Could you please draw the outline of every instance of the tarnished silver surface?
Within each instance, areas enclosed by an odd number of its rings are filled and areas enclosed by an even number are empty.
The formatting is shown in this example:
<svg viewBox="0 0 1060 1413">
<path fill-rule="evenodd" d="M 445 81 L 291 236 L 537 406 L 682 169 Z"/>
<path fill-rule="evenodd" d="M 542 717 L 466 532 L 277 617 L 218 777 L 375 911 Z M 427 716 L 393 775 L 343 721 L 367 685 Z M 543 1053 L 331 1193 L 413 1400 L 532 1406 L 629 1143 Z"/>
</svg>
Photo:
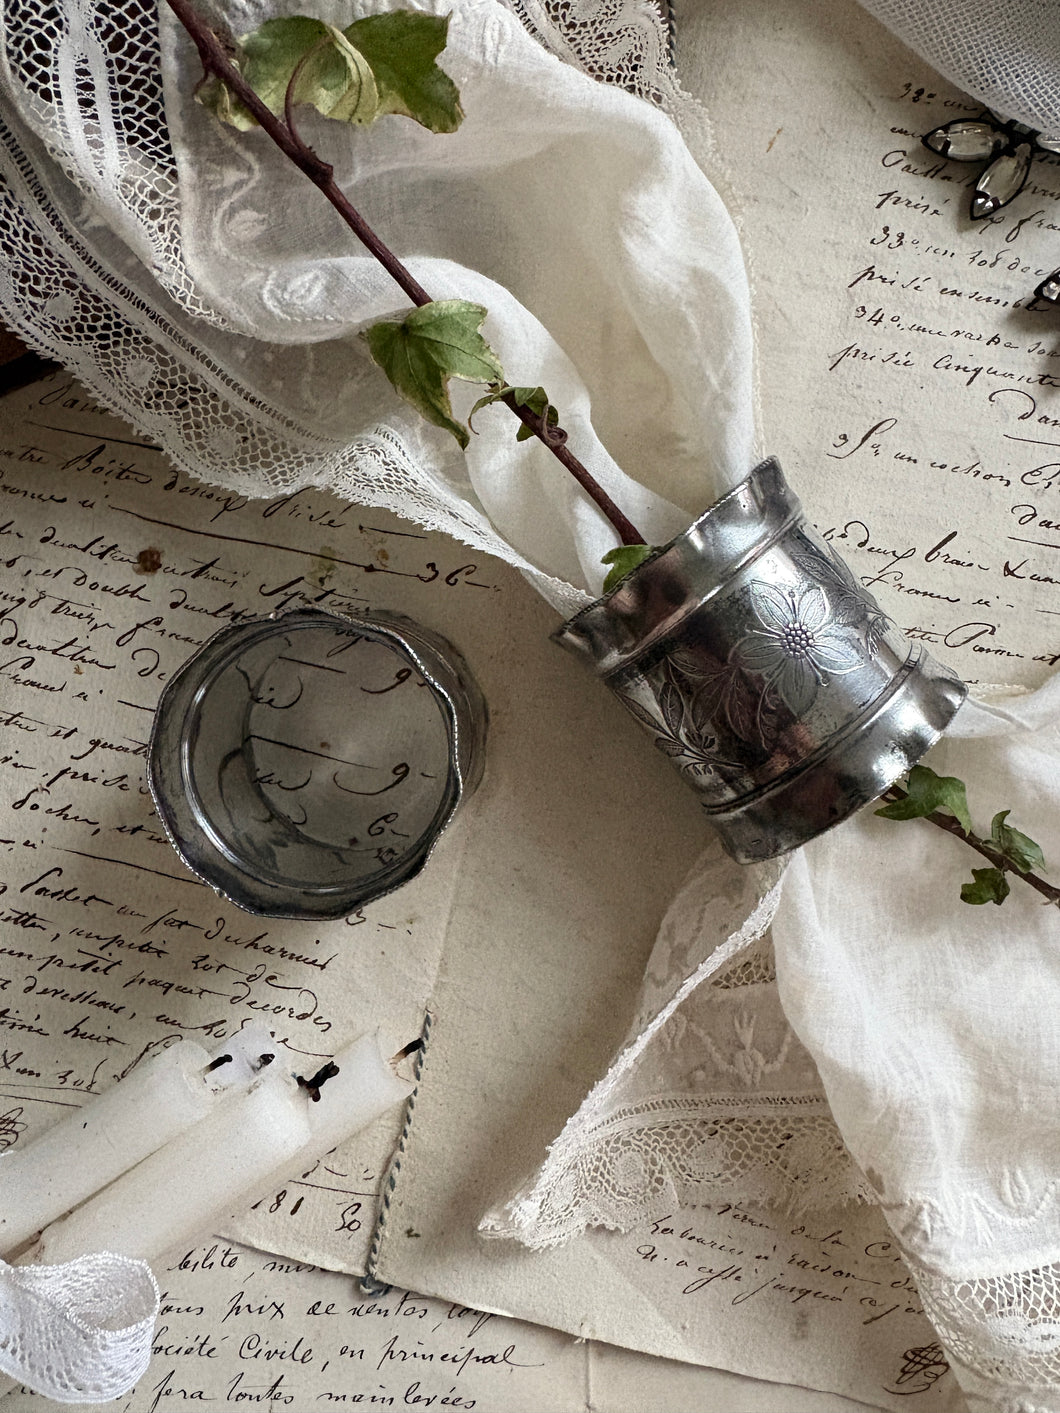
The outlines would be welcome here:
<svg viewBox="0 0 1060 1413">
<path fill-rule="evenodd" d="M 770 458 L 684 532 L 554 634 L 556 641 L 587 660 L 699 795 L 731 855 L 742 863 L 765 859 L 797 847 L 877 797 L 905 773 L 939 736 L 967 694 L 963 681 L 905 638 L 830 546 L 814 532 L 775 460 Z"/>
<path fill-rule="evenodd" d="M 270 618 L 228 627 L 210 639 L 165 686 L 157 710 L 149 749 L 149 780 L 157 812 L 184 864 L 239 907 L 272 917 L 338 918 L 404 884 L 419 872 L 461 799 L 480 779 L 486 720 L 484 699 L 460 654 L 447 641 L 401 616 L 381 613 L 358 617 L 298 608 Z"/>
</svg>

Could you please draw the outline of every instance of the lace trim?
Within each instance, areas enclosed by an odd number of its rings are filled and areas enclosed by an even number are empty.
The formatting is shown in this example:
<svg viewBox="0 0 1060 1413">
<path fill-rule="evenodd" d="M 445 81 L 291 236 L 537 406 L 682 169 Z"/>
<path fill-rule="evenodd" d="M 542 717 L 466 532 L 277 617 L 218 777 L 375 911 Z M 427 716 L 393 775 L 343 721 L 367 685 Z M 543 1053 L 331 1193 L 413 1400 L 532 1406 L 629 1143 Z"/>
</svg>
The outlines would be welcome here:
<svg viewBox="0 0 1060 1413">
<path fill-rule="evenodd" d="M 618 1058 L 556 1140 L 536 1178 L 506 1203 L 486 1216 L 480 1228 L 486 1235 L 515 1238 L 536 1249 L 558 1245 L 592 1224 L 624 1231 L 679 1204 L 738 1198 L 797 1211 L 875 1199 L 875 1194 L 847 1151 L 829 1111 L 814 1065 L 783 1019 L 773 980 L 772 944 L 765 935 L 779 902 L 779 881 L 761 899 L 745 923 L 700 964 Z M 674 912 L 691 917 L 693 930 L 702 930 L 701 907 L 713 891 L 712 880 L 681 899 Z M 677 917 L 669 916 L 659 934 L 663 960 L 681 952 Z M 652 1076 L 658 1072 L 671 1078 L 670 1092 L 651 1092 Z M 650 1066 L 643 1055 L 653 1042 L 666 1056 L 662 1065 Z M 673 1092 L 672 1081 L 684 1072 L 689 1092 Z M 767 1077 L 775 1088 L 761 1087 Z"/>
<path fill-rule="evenodd" d="M 487 1218 L 480 1229 L 487 1235 L 514 1237 L 538 1249 L 559 1245 L 589 1225 L 625 1231 L 681 1206 L 723 1199 L 776 1207 L 797 1215 L 809 1209 L 872 1200 L 873 1194 L 848 1154 L 823 1097 L 758 1094 L 754 1096 L 660 1096 L 641 1106 L 616 1111 L 581 1145 L 560 1174 Z"/>
<path fill-rule="evenodd" d="M 160 1291 L 147 1263 L 108 1253 L 100 1253 L 55 1266 L 10 1266 L 0 1261 L 0 1370 L 44 1396 L 62 1402 L 106 1402 L 128 1392 L 148 1368 Z"/>
<path fill-rule="evenodd" d="M 671 19 L 669 7 L 665 15 L 651 0 L 503 0 L 523 25 L 548 51 L 597 80 L 612 84 L 669 110 L 679 101 L 680 90 L 673 73 Z"/>
<path fill-rule="evenodd" d="M 71 17 L 51 0 L 20 0 L 17 25 L 11 25 L 7 46 L 8 71 L 13 90 L 21 96 L 20 109 L 41 138 L 50 156 L 90 201 L 105 190 L 119 219 L 120 233 L 174 298 L 196 316 L 223 327 L 225 320 L 197 297 L 181 257 L 178 173 L 165 120 L 155 0 L 123 0 L 120 7 L 78 8 Z"/>
<path fill-rule="evenodd" d="M 924 1309 L 942 1339 L 974 1413 L 1052 1413 L 1057 1407 L 1057 1389 L 1060 1384 L 1060 1263 L 956 1282 L 911 1262 Z"/>
</svg>

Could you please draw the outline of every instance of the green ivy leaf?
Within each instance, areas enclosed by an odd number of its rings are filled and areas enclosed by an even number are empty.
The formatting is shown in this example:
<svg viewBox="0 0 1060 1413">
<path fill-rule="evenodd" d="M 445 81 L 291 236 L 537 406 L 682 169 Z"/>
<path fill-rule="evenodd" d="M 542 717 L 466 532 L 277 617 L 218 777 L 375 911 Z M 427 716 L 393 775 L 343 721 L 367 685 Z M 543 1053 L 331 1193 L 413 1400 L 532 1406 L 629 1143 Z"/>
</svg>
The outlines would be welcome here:
<svg viewBox="0 0 1060 1413">
<path fill-rule="evenodd" d="M 619 546 L 607 552 L 601 559 L 601 563 L 612 566 L 604 580 L 603 591 L 606 594 L 614 588 L 630 573 L 653 553 L 655 547 L 644 544 Z"/>
<path fill-rule="evenodd" d="M 1039 845 L 1025 834 L 1004 822 L 1011 811 L 1003 810 L 994 816 L 991 825 L 991 841 L 1006 860 L 1019 872 L 1025 874 L 1039 868 L 1045 868 L 1045 858 Z"/>
<path fill-rule="evenodd" d="M 272 112 L 282 115 L 286 91 L 295 69 L 299 68 L 292 94 L 294 103 L 309 103 L 326 117 L 367 125 L 380 115 L 379 97 L 372 71 L 367 61 L 340 31 L 318 20 L 298 15 L 270 20 L 241 41 L 243 77 Z"/>
<path fill-rule="evenodd" d="M 473 382 L 504 384 L 503 370 L 494 352 L 478 331 L 488 311 L 482 306 L 465 300 L 451 299 L 431 302 L 410 312 L 402 321 L 380 321 L 363 332 L 374 361 L 383 369 L 396 391 L 433 424 L 448 430 L 465 449 L 470 436 L 466 426 L 454 418 L 448 389 L 451 376 Z"/>
<path fill-rule="evenodd" d="M 447 42 L 448 18 L 397 9 L 362 19 L 341 30 L 308 16 L 289 16 L 272 19 L 241 39 L 235 61 L 249 85 L 273 113 L 281 116 L 292 75 L 298 70 L 292 94 L 293 102 L 310 104 L 327 118 L 367 126 L 388 113 L 404 114 L 435 132 L 454 132 L 463 118 L 457 87 L 434 61 Z M 257 124 L 249 112 L 217 79 L 210 79 L 199 87 L 196 97 L 222 121 L 245 131 Z"/>
<path fill-rule="evenodd" d="M 512 394 L 516 403 L 531 410 L 540 418 L 545 418 L 547 426 L 557 426 L 559 420 L 557 411 L 552 405 L 543 387 L 515 387 L 505 385 L 492 390 L 476 402 L 469 416 L 468 423 L 470 427 L 474 415 L 483 407 L 504 399 L 508 394 Z M 516 441 L 524 441 L 535 435 L 529 427 L 521 422 L 516 435 Z"/>
<path fill-rule="evenodd" d="M 972 869 L 973 882 L 962 885 L 960 896 L 965 903 L 978 905 L 990 902 L 1001 905 L 1010 892 L 1010 887 L 1004 872 L 998 868 Z"/>
<path fill-rule="evenodd" d="M 194 92 L 195 99 L 221 122 L 242 131 L 246 131 L 258 126 L 257 121 L 249 111 L 215 75 L 209 75 L 200 81 Z"/>
<path fill-rule="evenodd" d="M 957 777 L 939 775 L 929 767 L 919 764 L 910 771 L 907 782 L 907 798 L 887 804 L 874 812 L 878 815 L 895 821 L 924 817 L 942 808 L 954 815 L 966 832 L 972 833 L 972 824 L 967 804 L 965 784 Z"/>
<path fill-rule="evenodd" d="M 344 32 L 346 37 L 363 55 L 371 67 L 379 91 L 380 115 L 392 113 L 408 116 L 433 132 L 454 132 L 464 117 L 457 85 L 434 61 L 446 46 L 449 17 L 408 10 L 394 10 L 355 21 Z"/>
</svg>

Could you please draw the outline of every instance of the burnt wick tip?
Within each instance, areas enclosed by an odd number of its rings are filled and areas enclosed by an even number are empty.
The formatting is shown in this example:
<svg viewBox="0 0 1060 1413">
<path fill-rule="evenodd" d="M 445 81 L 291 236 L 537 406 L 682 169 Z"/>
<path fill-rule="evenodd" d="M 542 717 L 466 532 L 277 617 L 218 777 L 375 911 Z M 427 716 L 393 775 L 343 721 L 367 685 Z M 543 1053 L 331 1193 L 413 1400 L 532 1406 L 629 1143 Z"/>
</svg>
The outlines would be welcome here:
<svg viewBox="0 0 1060 1413">
<path fill-rule="evenodd" d="M 204 1073 L 209 1073 L 232 1061 L 232 1056 L 228 1054 L 222 1054 L 209 1063 L 206 1067 Z"/>
<path fill-rule="evenodd" d="M 333 1061 L 329 1061 L 309 1078 L 297 1076 L 297 1085 L 307 1090 L 310 1098 L 313 1102 L 318 1102 L 320 1098 L 320 1089 L 325 1082 L 339 1074 L 340 1069 Z"/>
</svg>

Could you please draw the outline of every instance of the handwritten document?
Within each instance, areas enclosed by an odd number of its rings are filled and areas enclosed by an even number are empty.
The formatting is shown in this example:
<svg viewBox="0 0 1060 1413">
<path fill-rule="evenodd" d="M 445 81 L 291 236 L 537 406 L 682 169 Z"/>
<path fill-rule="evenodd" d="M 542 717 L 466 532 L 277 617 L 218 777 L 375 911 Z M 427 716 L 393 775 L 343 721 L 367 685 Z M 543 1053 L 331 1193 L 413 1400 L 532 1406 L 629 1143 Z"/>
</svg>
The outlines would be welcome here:
<svg viewBox="0 0 1060 1413">
<path fill-rule="evenodd" d="M 922 145 L 921 136 L 944 123 L 981 114 L 981 106 L 946 83 L 850 0 L 807 6 L 784 0 L 747 7 L 724 0 L 700 5 L 678 2 L 679 67 L 685 84 L 705 105 L 742 214 L 741 232 L 755 282 L 761 397 L 767 449 L 779 455 L 814 520 L 910 637 L 921 640 L 969 681 L 1039 685 L 1060 662 L 1060 341 L 1055 307 L 1033 302 L 1034 287 L 1060 263 L 1060 158 L 1035 158 L 1025 192 L 995 215 L 972 223 L 968 207 L 981 164 L 946 161 Z M 742 74 L 738 94 L 730 83 L 734 66 Z"/>
<path fill-rule="evenodd" d="M 190 483 L 61 374 L 7 398 L 0 404 L 0 608 L 0 1147 L 9 1148 L 85 1103 L 151 1052 L 185 1034 L 219 1044 L 249 1019 L 264 1019 L 295 1058 L 313 1064 L 360 1030 L 379 1024 L 396 1045 L 418 1032 L 425 1002 L 444 1003 L 453 929 L 466 939 L 452 959 L 474 1062 L 444 1094 L 443 1203 L 465 1202 L 464 1240 L 470 1240 L 487 1195 L 476 1175 L 453 1171 L 454 1149 L 478 1157 L 517 1113 L 525 1136 L 508 1148 L 514 1163 L 528 1168 L 553 1125 L 574 1107 L 619 1037 L 659 916 L 703 838 L 696 811 L 615 706 L 547 643 L 550 615 L 516 576 L 408 525 L 310 493 L 256 503 Z M 165 677 L 214 630 L 299 595 L 325 604 L 398 608 L 451 635 L 488 688 L 493 742 L 487 779 L 418 881 L 338 924 L 278 923 L 239 912 L 183 870 L 154 817 L 143 774 L 152 710 Z M 566 1335 L 400 1292 L 373 1301 L 337 1271 L 361 1272 L 398 1116 L 280 1184 L 237 1227 L 258 1253 L 223 1238 L 168 1257 L 157 1270 L 165 1295 L 152 1368 L 125 1406 L 130 1413 L 195 1404 L 442 1406 L 489 1410 L 672 1409 L 683 1396 L 729 1408 L 843 1410 L 848 1402 L 620 1352 Z M 636 1234 L 623 1244 L 624 1259 L 648 1289 L 672 1263 L 677 1305 L 704 1312 L 715 1293 L 733 1289 L 745 1213 L 712 1219 Z M 790 1307 L 801 1329 L 821 1277 L 786 1267 L 789 1254 L 816 1262 L 815 1247 L 787 1234 L 782 1258 L 758 1270 L 745 1299 L 769 1325 L 773 1306 Z M 554 1080 L 524 1061 L 530 996 L 547 1014 L 555 986 L 542 986 L 542 939 L 569 957 Z M 508 1280 L 493 1304 L 562 1326 L 566 1297 L 546 1298 L 552 1273 L 534 1260 L 533 1295 Z M 626 787 L 636 789 L 653 821 L 651 840 L 612 841 L 610 821 Z M 742 1368 L 723 1340 L 701 1345 L 691 1332 L 679 1356 Z M 802 1376 L 779 1342 L 758 1372 L 786 1381 Z M 436 1233 L 393 1223 L 413 1265 Z M 931 1332 L 907 1318 L 898 1345 L 929 1349 Z M 544 1082 L 549 1101 L 521 1111 L 521 1087 Z M 843 1305 L 859 1328 L 870 1313 L 858 1289 Z M 46 1405 L 24 1391 L 8 1396 L 13 1413 Z M 623 1340 L 625 1303 L 616 1299 L 607 1331 Z M 882 1323 L 902 1319 L 905 1295 L 880 1306 Z M 480 855 L 468 877 L 467 849 Z"/>
<path fill-rule="evenodd" d="M 457 896 L 421 1093 L 385 1226 L 378 1270 L 386 1280 L 555 1326 L 589 1338 L 823 1389 L 882 1407 L 903 1408 L 913 1396 L 919 1408 L 960 1409 L 960 1394 L 881 1214 L 874 1208 L 856 1208 L 796 1219 L 739 1203 L 719 1202 L 674 1210 L 624 1233 L 592 1229 L 563 1246 L 529 1254 L 512 1242 L 489 1241 L 475 1234 L 483 1209 L 515 1188 L 535 1159 L 564 1124 L 568 1062 L 561 1037 L 581 1013 L 594 1021 L 604 1010 L 558 946 L 539 941 L 533 952 L 542 1000 L 536 999 L 522 966 L 502 966 L 506 949 L 525 944 L 519 917 L 529 911 L 549 928 L 548 901 L 517 888 L 510 900 L 494 899 L 495 940 L 463 945 L 462 910 L 472 904 L 473 884 L 462 884 Z M 509 1015 L 521 1006 L 523 1034 L 475 1027 L 476 999 L 466 980 L 478 967 L 494 973 L 492 1003 Z M 615 948 L 613 935 L 587 935 L 588 973 L 603 977 Z M 445 1140 L 457 1112 L 462 1118 L 460 1145 Z M 444 1067 L 445 1087 L 430 1083 L 434 1064 Z M 546 999 L 562 979 L 566 1000 Z M 484 844 L 476 837 L 467 857 L 480 858 Z M 552 1036 L 554 1049 L 540 1044 L 541 1034 Z M 496 1093 L 504 1093 L 503 1112 L 497 1113 Z"/>
<path fill-rule="evenodd" d="M 399 1290 L 366 1296 L 350 1278 L 225 1241 L 208 1241 L 176 1254 L 157 1274 L 163 1294 L 150 1367 L 133 1394 L 110 1405 L 119 1413 L 172 1413 L 176 1409 L 260 1407 L 303 1413 L 320 1408 L 477 1409 L 479 1413 L 556 1413 L 670 1413 L 684 1407 L 755 1413 L 857 1413 L 864 1405 L 804 1390 L 748 1381 L 719 1371 L 698 1369 L 596 1345 L 563 1334 Z M 86 1413 L 99 1405 L 58 1405 L 17 1389 L 4 1400 L 9 1413 L 41 1413 L 47 1409 Z"/>
<path fill-rule="evenodd" d="M 0 1142 L 10 1145 L 117 1080 L 146 1055 L 186 1035 L 216 1046 L 250 1020 L 262 1020 L 309 1069 L 360 1031 L 380 1025 L 395 1048 L 418 1035 L 437 964 L 460 842 L 455 834 L 443 839 L 432 869 L 397 894 L 335 924 L 275 923 L 240 912 L 183 869 L 155 817 L 143 774 L 148 738 L 159 688 L 176 667 L 217 629 L 303 598 L 342 609 L 381 600 L 426 622 L 454 621 L 454 637 L 477 631 L 499 594 L 492 567 L 472 562 L 455 544 L 429 543 L 414 528 L 310 493 L 254 502 L 188 482 L 124 426 L 101 411 L 64 374 L 5 398 L 0 436 L 0 771 Z M 296 1231 L 328 1240 L 331 1265 L 361 1268 L 378 1182 L 401 1120 L 397 1115 L 381 1122 L 348 1152 L 306 1175 L 250 1222 L 257 1239 L 283 1215 Z"/>
</svg>

